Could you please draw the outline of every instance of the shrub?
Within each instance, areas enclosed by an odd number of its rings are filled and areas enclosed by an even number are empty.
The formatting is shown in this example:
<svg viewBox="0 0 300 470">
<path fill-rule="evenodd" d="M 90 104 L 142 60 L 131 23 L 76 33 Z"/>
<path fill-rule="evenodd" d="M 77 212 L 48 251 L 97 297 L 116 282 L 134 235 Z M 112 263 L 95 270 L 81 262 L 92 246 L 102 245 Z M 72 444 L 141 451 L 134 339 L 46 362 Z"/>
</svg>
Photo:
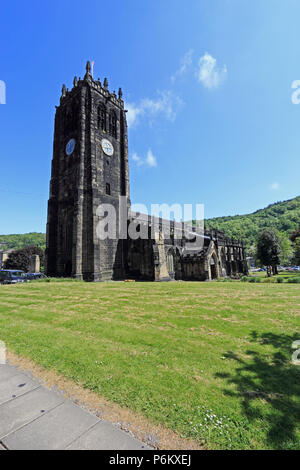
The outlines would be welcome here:
<svg viewBox="0 0 300 470">
<path fill-rule="evenodd" d="M 4 262 L 4 269 L 19 269 L 28 272 L 30 264 L 30 257 L 33 255 L 39 255 L 41 267 L 44 263 L 44 251 L 40 247 L 34 246 L 29 246 L 18 250 L 12 251 L 9 255 L 8 259 Z"/>
<path fill-rule="evenodd" d="M 300 283 L 300 276 L 296 277 L 294 277 L 288 278 L 288 281 L 286 282 L 291 283 Z"/>
<path fill-rule="evenodd" d="M 249 277 L 249 282 L 252 283 L 259 283 L 261 282 L 261 278 L 257 277 L 251 277 L 250 279 Z"/>
<path fill-rule="evenodd" d="M 276 282 L 279 283 L 284 283 L 284 278 L 280 277 L 277 277 Z"/>
</svg>

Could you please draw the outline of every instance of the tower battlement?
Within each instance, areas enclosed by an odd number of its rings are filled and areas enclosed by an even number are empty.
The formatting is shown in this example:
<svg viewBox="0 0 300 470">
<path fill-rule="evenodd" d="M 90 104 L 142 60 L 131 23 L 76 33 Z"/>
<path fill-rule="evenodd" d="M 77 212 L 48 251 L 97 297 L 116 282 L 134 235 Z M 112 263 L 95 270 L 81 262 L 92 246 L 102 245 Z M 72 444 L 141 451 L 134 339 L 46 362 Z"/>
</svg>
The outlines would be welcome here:
<svg viewBox="0 0 300 470">
<path fill-rule="evenodd" d="M 70 91 L 63 83 L 62 90 L 60 100 L 60 105 L 66 104 L 71 97 L 77 92 L 79 88 L 88 85 L 96 92 L 97 92 L 107 101 L 109 101 L 119 108 L 124 109 L 124 105 L 122 89 L 120 87 L 117 96 L 115 91 L 110 92 L 108 88 L 108 81 L 105 77 L 102 85 L 101 81 L 99 77 L 96 81 L 92 76 L 90 63 L 88 60 L 86 67 L 86 73 L 83 79 L 80 77 L 75 76 L 73 80 L 73 86 Z"/>
</svg>

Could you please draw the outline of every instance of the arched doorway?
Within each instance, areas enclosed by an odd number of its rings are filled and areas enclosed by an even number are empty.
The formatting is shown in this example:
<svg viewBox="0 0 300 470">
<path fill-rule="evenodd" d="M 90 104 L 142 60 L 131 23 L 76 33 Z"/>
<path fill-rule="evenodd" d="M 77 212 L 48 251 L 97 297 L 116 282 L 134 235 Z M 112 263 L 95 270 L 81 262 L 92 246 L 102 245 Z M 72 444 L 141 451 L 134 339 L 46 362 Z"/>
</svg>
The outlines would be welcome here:
<svg viewBox="0 0 300 470">
<path fill-rule="evenodd" d="M 210 260 L 210 264 L 211 278 L 212 280 L 217 278 L 217 273 L 216 268 L 215 261 L 213 257 L 213 255 Z"/>
<path fill-rule="evenodd" d="M 218 278 L 219 277 L 219 273 L 218 260 L 216 254 L 213 252 L 211 256 L 209 261 L 210 279 L 213 280 Z"/>
</svg>

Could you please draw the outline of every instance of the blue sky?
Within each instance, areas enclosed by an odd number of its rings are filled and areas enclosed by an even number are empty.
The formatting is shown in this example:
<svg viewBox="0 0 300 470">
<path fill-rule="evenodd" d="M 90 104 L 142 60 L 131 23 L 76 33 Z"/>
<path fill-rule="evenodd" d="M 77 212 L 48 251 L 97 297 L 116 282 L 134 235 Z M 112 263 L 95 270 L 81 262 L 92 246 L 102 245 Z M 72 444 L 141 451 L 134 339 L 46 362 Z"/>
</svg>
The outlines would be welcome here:
<svg viewBox="0 0 300 470">
<path fill-rule="evenodd" d="M 288 199 L 300 195 L 300 106 L 292 103 L 292 82 L 300 79 L 300 2 L 295 0 L 191 0 L 184 2 L 177 0 L 80 0 L 22 1 L 11 0 L 1 3 L 0 20 L 0 79 L 6 83 L 6 105 L 0 104 L 0 154 L 1 158 L 0 205 L 0 234 L 45 231 L 52 148 L 54 114 L 63 82 L 71 88 L 74 75 L 83 76 L 87 58 L 95 61 L 94 77 L 108 77 L 110 91 L 121 86 L 128 110 L 131 196 L 133 203 L 205 204 L 205 216 L 210 217 L 248 213 L 263 207 L 275 201 Z"/>
</svg>

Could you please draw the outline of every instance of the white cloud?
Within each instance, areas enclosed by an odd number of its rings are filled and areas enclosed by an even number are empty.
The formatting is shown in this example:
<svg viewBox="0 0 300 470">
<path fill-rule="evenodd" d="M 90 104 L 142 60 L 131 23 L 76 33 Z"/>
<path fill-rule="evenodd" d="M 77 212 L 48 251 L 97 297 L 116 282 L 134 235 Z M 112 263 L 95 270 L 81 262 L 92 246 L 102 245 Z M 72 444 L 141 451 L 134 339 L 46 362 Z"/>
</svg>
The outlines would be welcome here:
<svg viewBox="0 0 300 470">
<path fill-rule="evenodd" d="M 143 110 L 153 116 L 160 114 L 164 115 L 168 120 L 173 121 L 176 117 L 178 110 L 183 104 L 182 100 L 174 95 L 171 91 L 159 91 L 158 94 L 159 96 L 157 100 L 145 99 L 141 100 L 141 105 Z"/>
<path fill-rule="evenodd" d="M 271 184 L 270 189 L 274 190 L 278 190 L 280 186 L 279 183 L 275 182 Z"/>
<path fill-rule="evenodd" d="M 134 153 L 132 157 L 133 161 L 135 161 L 137 164 L 139 166 L 143 164 L 143 159 L 142 161 L 141 157 L 139 157 L 137 153 Z"/>
<path fill-rule="evenodd" d="M 162 117 L 172 122 L 174 121 L 179 111 L 184 104 L 183 100 L 175 94 L 173 90 L 158 90 L 156 98 L 142 98 L 139 103 L 126 103 L 127 115 L 127 123 L 129 128 L 136 127 L 142 118 L 147 119 L 150 124 L 158 117 Z M 218 67 L 216 59 L 206 52 L 199 60 L 196 75 L 197 80 L 207 88 L 217 88 L 225 78 L 227 74 L 227 69 L 225 64 L 222 69 Z M 178 78 L 187 74 L 193 65 L 193 61 L 194 49 L 189 49 L 181 60 L 179 69 L 172 75 L 171 80 L 173 84 Z"/>
<path fill-rule="evenodd" d="M 174 121 L 179 110 L 183 106 L 183 101 L 178 97 L 173 94 L 169 89 L 165 91 L 158 91 L 158 95 L 157 99 L 153 99 L 147 98 L 142 99 L 139 104 L 126 103 L 126 107 L 128 111 L 127 115 L 127 119 L 128 127 L 132 127 L 138 123 L 141 116 L 145 116 L 151 121 L 156 117 L 160 115 L 169 120 L 173 122 Z"/>
<path fill-rule="evenodd" d="M 195 50 L 191 49 L 182 57 L 180 64 L 181 64 L 179 69 L 171 76 L 171 81 L 174 83 L 177 78 L 182 76 L 185 75 L 192 64 L 193 60 L 192 58 Z"/>
<path fill-rule="evenodd" d="M 225 78 L 227 74 L 227 68 L 225 64 L 222 68 L 218 68 L 216 59 L 206 52 L 199 60 L 198 64 L 198 68 L 196 74 L 198 81 L 203 84 L 204 87 L 209 88 L 214 88 L 218 87 Z"/>
<path fill-rule="evenodd" d="M 142 113 L 142 109 L 133 104 L 126 103 L 127 115 L 127 121 L 128 127 L 132 127 L 137 121 L 138 120 L 138 116 Z"/>
<path fill-rule="evenodd" d="M 146 162 L 148 165 L 148 166 L 152 167 L 156 167 L 157 166 L 157 162 L 156 158 L 153 154 L 150 148 L 147 153 Z"/>
<path fill-rule="evenodd" d="M 138 166 L 145 165 L 149 167 L 156 167 L 157 165 L 157 160 L 153 153 L 151 149 L 149 149 L 145 158 L 141 157 L 136 153 L 135 152 L 132 156 L 133 161 L 135 161 Z"/>
</svg>

